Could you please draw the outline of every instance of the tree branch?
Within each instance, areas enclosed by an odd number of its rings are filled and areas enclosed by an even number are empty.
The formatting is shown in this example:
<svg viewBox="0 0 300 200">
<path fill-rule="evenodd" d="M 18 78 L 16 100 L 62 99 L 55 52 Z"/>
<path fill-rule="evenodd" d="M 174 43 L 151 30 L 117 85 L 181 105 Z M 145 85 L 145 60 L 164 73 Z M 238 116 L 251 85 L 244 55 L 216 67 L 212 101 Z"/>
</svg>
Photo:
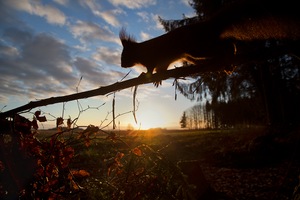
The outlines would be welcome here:
<svg viewBox="0 0 300 200">
<path fill-rule="evenodd" d="M 194 66 L 185 67 L 181 67 L 169 70 L 162 73 L 158 73 L 150 75 L 148 74 L 141 74 L 139 77 L 105 86 L 92 90 L 88 91 L 64 96 L 54 97 L 36 101 L 32 101 L 27 104 L 5 112 L 0 113 L 0 118 L 10 117 L 17 113 L 30 110 L 37 107 L 44 106 L 57 103 L 65 102 L 92 97 L 94 96 L 105 95 L 114 91 L 118 91 L 138 85 L 161 81 L 170 78 L 178 78 L 185 77 L 200 73 L 223 70 L 228 66 L 234 65 L 238 65 L 243 63 L 252 62 L 263 60 L 286 53 L 293 52 L 295 48 L 299 47 L 297 44 L 296 47 L 291 48 L 291 46 L 285 47 L 287 46 L 282 46 L 274 48 L 265 49 L 265 48 L 230 57 L 226 56 L 218 56 L 212 59 L 204 60 Z"/>
<path fill-rule="evenodd" d="M 5 112 L 0 113 L 0 117 L 8 117 L 20 112 L 30 110 L 37 107 L 49 105 L 58 103 L 65 102 L 92 97 L 94 96 L 105 95 L 114 91 L 118 91 L 138 85 L 150 83 L 155 81 L 164 80 L 170 77 L 179 78 L 183 73 L 183 76 L 187 76 L 189 74 L 189 70 L 197 72 L 196 71 L 195 67 L 187 67 L 185 68 L 179 68 L 170 70 L 163 74 L 154 74 L 149 77 L 145 74 L 141 74 L 139 77 L 124 81 L 115 83 L 107 86 L 105 86 L 92 90 L 78 93 L 64 96 L 53 97 L 36 101 L 32 101 L 27 104 Z"/>
</svg>

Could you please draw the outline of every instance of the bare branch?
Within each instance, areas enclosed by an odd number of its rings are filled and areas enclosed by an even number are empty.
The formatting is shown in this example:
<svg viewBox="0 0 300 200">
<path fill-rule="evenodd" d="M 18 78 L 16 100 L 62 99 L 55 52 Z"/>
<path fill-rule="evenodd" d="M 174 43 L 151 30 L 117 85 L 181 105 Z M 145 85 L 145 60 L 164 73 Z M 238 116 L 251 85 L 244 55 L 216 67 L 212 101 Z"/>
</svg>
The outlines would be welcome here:
<svg viewBox="0 0 300 200">
<path fill-rule="evenodd" d="M 194 66 L 182 67 L 177 68 L 166 71 L 162 73 L 158 73 L 154 74 L 149 77 L 149 74 L 141 74 L 139 77 L 120 82 L 105 86 L 92 90 L 69 95 L 63 96 L 53 97 L 37 101 L 32 101 L 27 104 L 5 112 L 0 113 L 0 118 L 13 116 L 15 114 L 25 111 L 29 111 L 34 108 L 42 106 L 81 99 L 87 98 L 95 96 L 103 95 L 128 88 L 138 85 L 161 81 L 170 78 L 178 78 L 195 75 L 196 74 L 207 72 L 224 70 L 227 66 L 237 65 L 245 63 L 261 61 L 276 56 L 281 55 L 284 53 L 293 53 L 298 52 L 297 49 L 299 47 L 296 43 L 295 45 L 283 46 L 272 48 L 264 48 L 256 50 L 253 52 L 248 52 L 244 54 L 234 55 L 232 57 L 224 56 L 217 56 L 212 59 L 204 60 Z"/>
</svg>

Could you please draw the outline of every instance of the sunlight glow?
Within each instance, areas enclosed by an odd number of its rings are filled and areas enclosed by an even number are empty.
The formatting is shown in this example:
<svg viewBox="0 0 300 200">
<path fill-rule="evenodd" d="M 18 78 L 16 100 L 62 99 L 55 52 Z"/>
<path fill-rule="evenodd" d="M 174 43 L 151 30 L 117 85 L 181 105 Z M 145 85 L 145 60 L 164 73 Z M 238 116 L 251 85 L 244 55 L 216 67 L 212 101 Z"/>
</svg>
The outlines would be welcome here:
<svg viewBox="0 0 300 200">
<path fill-rule="evenodd" d="M 137 115 L 138 125 L 139 126 L 140 126 L 140 129 L 146 130 L 152 128 L 162 128 L 166 126 L 164 119 L 163 121 L 162 118 L 163 114 L 162 113 L 163 111 L 148 110 L 148 111 L 142 113 L 138 113 Z"/>
</svg>

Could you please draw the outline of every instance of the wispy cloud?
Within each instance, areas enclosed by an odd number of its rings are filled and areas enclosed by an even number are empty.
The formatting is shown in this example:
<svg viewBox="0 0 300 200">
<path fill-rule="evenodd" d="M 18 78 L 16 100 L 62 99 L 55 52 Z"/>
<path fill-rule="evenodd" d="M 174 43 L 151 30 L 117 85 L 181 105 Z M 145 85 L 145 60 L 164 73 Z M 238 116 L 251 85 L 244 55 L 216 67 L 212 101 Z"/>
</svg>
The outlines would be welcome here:
<svg viewBox="0 0 300 200">
<path fill-rule="evenodd" d="M 85 7 L 89 8 L 95 16 L 97 16 L 103 19 L 104 21 L 110 25 L 115 27 L 119 27 L 120 25 L 120 23 L 117 17 L 117 15 L 124 14 L 124 11 L 118 8 L 114 9 L 108 10 L 103 11 L 100 4 L 94 1 L 88 0 L 81 0 L 80 3 Z"/>
<path fill-rule="evenodd" d="M 109 24 L 115 27 L 119 27 L 120 25 L 120 23 L 116 16 L 117 15 L 123 13 L 125 13 L 120 9 L 113 9 L 115 10 L 110 10 L 102 12 L 100 12 L 96 15 L 98 15 Z"/>
<path fill-rule="evenodd" d="M 69 2 L 69 0 L 54 0 L 54 2 L 58 3 L 58 4 L 66 6 Z"/>
<path fill-rule="evenodd" d="M 139 12 L 135 13 L 145 22 L 149 22 L 150 18 L 149 13 L 144 11 Z"/>
<path fill-rule="evenodd" d="M 96 53 L 93 54 L 92 58 L 97 61 L 100 62 L 104 63 L 108 65 L 113 65 L 120 66 L 120 51 L 118 51 L 114 48 L 104 47 L 99 47 L 96 52 Z"/>
<path fill-rule="evenodd" d="M 6 35 L 5 40 L 0 40 L 0 72 L 1 76 L 0 83 L 0 102 L 6 102 L 9 96 L 14 96 L 19 98 L 38 99 L 67 94 L 74 93 L 78 81 L 81 76 L 85 77 L 84 81 L 86 90 L 94 88 L 100 85 L 106 85 L 114 82 L 125 74 L 115 71 L 112 69 L 108 70 L 100 65 L 92 59 L 76 57 L 75 59 L 71 57 L 71 48 L 59 40 L 45 33 L 41 34 L 33 35 L 28 36 L 28 32 L 19 31 L 17 35 L 12 36 Z M 113 62 L 114 59 L 117 59 L 117 53 L 113 56 L 108 53 L 109 49 L 100 49 L 101 56 L 98 59 L 102 58 L 107 62 Z M 24 38 L 28 38 L 25 43 L 17 44 L 17 37 Z M 9 41 L 10 45 L 4 41 Z"/>
<path fill-rule="evenodd" d="M 131 0 L 109 0 L 109 2 L 116 6 L 122 6 L 126 7 L 130 9 L 136 9 L 144 7 L 152 6 L 156 4 L 156 0 L 133 0 L 135 1 Z"/>
<path fill-rule="evenodd" d="M 50 5 L 44 5 L 38 1 L 22 0 L 23 1 L 15 0 L 4 0 L 4 4 L 16 10 L 23 11 L 33 15 L 36 15 L 45 18 L 47 22 L 51 24 L 64 25 L 66 22 L 66 16 L 58 9 Z"/>
<path fill-rule="evenodd" d="M 149 25 L 148 29 L 150 29 L 163 30 L 163 26 L 161 24 L 158 19 L 160 15 L 144 11 L 140 11 L 142 12 L 137 12 L 136 15 L 140 18 L 139 21 L 141 21 L 145 23 L 152 24 L 150 25 Z"/>
<path fill-rule="evenodd" d="M 71 59 L 69 52 L 69 48 L 58 40 L 46 34 L 39 34 L 30 38 L 33 38 L 17 48 L 17 44 L 13 44 L 13 46 L 8 46 L 2 43 L 1 46 L 2 51 L 1 52 L 3 56 L 11 53 L 11 57 L 0 56 L 0 71 L 1 75 L 0 84 L 0 100 L 5 100 L 7 95 L 24 96 L 30 98 L 44 98 L 54 94 L 66 94 L 67 91 L 74 86 L 76 78 L 73 74 Z"/>
<path fill-rule="evenodd" d="M 191 0 L 181 0 L 181 4 L 182 3 L 187 6 L 191 6 L 190 5 Z"/>
<path fill-rule="evenodd" d="M 162 24 L 160 23 L 158 19 L 159 19 L 159 15 L 155 14 L 153 14 L 151 15 L 153 20 L 155 23 L 155 24 L 154 28 L 158 30 L 164 30 L 164 28 Z"/>
<path fill-rule="evenodd" d="M 6 59 L 13 59 L 19 57 L 20 53 L 18 49 L 16 47 L 8 46 L 0 44 L 0 57 L 6 57 Z"/>
<path fill-rule="evenodd" d="M 97 24 L 90 22 L 86 22 L 79 20 L 76 23 L 76 24 L 70 26 L 70 30 L 74 37 L 79 39 L 81 42 L 86 43 L 91 43 L 95 41 L 95 40 L 99 40 L 103 41 L 116 43 L 119 44 L 119 38 L 112 32 L 107 28 L 105 27 L 101 27 Z"/>
<path fill-rule="evenodd" d="M 7 41 L 13 43 L 17 45 L 23 45 L 30 41 L 31 41 L 33 36 L 31 32 L 27 30 L 21 30 L 17 28 L 13 28 L 11 27 L 4 30 L 3 29 L 3 34 L 2 38 Z"/>
<path fill-rule="evenodd" d="M 74 63 L 74 65 L 78 71 L 80 75 L 84 78 L 84 82 L 88 83 L 89 86 L 94 85 L 94 86 L 98 86 L 110 84 L 115 82 L 120 79 L 120 77 L 124 76 L 124 74 L 120 72 L 118 72 L 114 70 L 105 70 L 105 68 L 98 64 L 88 59 L 81 57 L 77 57 Z"/>
<path fill-rule="evenodd" d="M 140 36 L 142 40 L 142 41 L 149 40 L 150 39 L 150 35 L 149 34 L 144 32 L 143 30 L 140 34 Z"/>
</svg>

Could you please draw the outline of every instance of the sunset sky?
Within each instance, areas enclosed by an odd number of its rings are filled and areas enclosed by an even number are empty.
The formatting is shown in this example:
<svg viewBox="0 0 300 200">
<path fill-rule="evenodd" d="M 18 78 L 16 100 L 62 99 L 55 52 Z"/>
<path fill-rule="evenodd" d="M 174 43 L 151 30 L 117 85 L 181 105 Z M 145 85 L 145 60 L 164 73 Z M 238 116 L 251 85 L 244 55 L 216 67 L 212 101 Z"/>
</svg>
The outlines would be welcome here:
<svg viewBox="0 0 300 200">
<path fill-rule="evenodd" d="M 186 0 L 72 0 L 0 0 L 0 108 L 2 112 L 24 105 L 31 101 L 76 93 L 78 88 L 78 92 L 86 91 L 109 85 L 121 80 L 131 70 L 120 68 L 120 56 L 122 47 L 118 37 L 120 29 L 123 27 L 140 42 L 163 34 L 164 30 L 158 21 L 158 15 L 164 19 L 181 19 L 183 15 L 194 16 L 194 11 Z M 184 98 L 179 93 L 176 102 L 174 88 L 172 84 L 173 80 L 163 81 L 162 87 L 156 88 L 151 84 L 139 86 L 137 96 L 138 104 L 137 119 L 139 124 L 135 124 L 132 113 L 124 114 L 133 110 L 133 88 L 115 93 L 116 105 L 116 115 L 123 115 L 116 119 L 117 124 L 126 129 L 130 125 L 145 129 L 153 127 L 170 128 L 179 128 L 179 121 L 183 111 L 196 103 Z M 112 118 L 112 101 L 113 95 L 94 97 L 77 101 L 68 102 L 64 105 L 61 103 L 38 108 L 31 111 L 41 110 L 50 122 L 40 124 L 40 127 L 49 128 L 55 126 L 55 118 L 63 116 L 66 120 L 69 116 L 73 119 L 79 116 L 78 125 L 87 125 L 91 124 L 102 127 L 108 125 Z M 137 77 L 142 72 L 141 68 L 135 67 L 125 79 Z M 27 117 L 31 118 L 33 114 L 28 114 Z M 112 128 L 111 124 L 106 128 Z"/>
</svg>

